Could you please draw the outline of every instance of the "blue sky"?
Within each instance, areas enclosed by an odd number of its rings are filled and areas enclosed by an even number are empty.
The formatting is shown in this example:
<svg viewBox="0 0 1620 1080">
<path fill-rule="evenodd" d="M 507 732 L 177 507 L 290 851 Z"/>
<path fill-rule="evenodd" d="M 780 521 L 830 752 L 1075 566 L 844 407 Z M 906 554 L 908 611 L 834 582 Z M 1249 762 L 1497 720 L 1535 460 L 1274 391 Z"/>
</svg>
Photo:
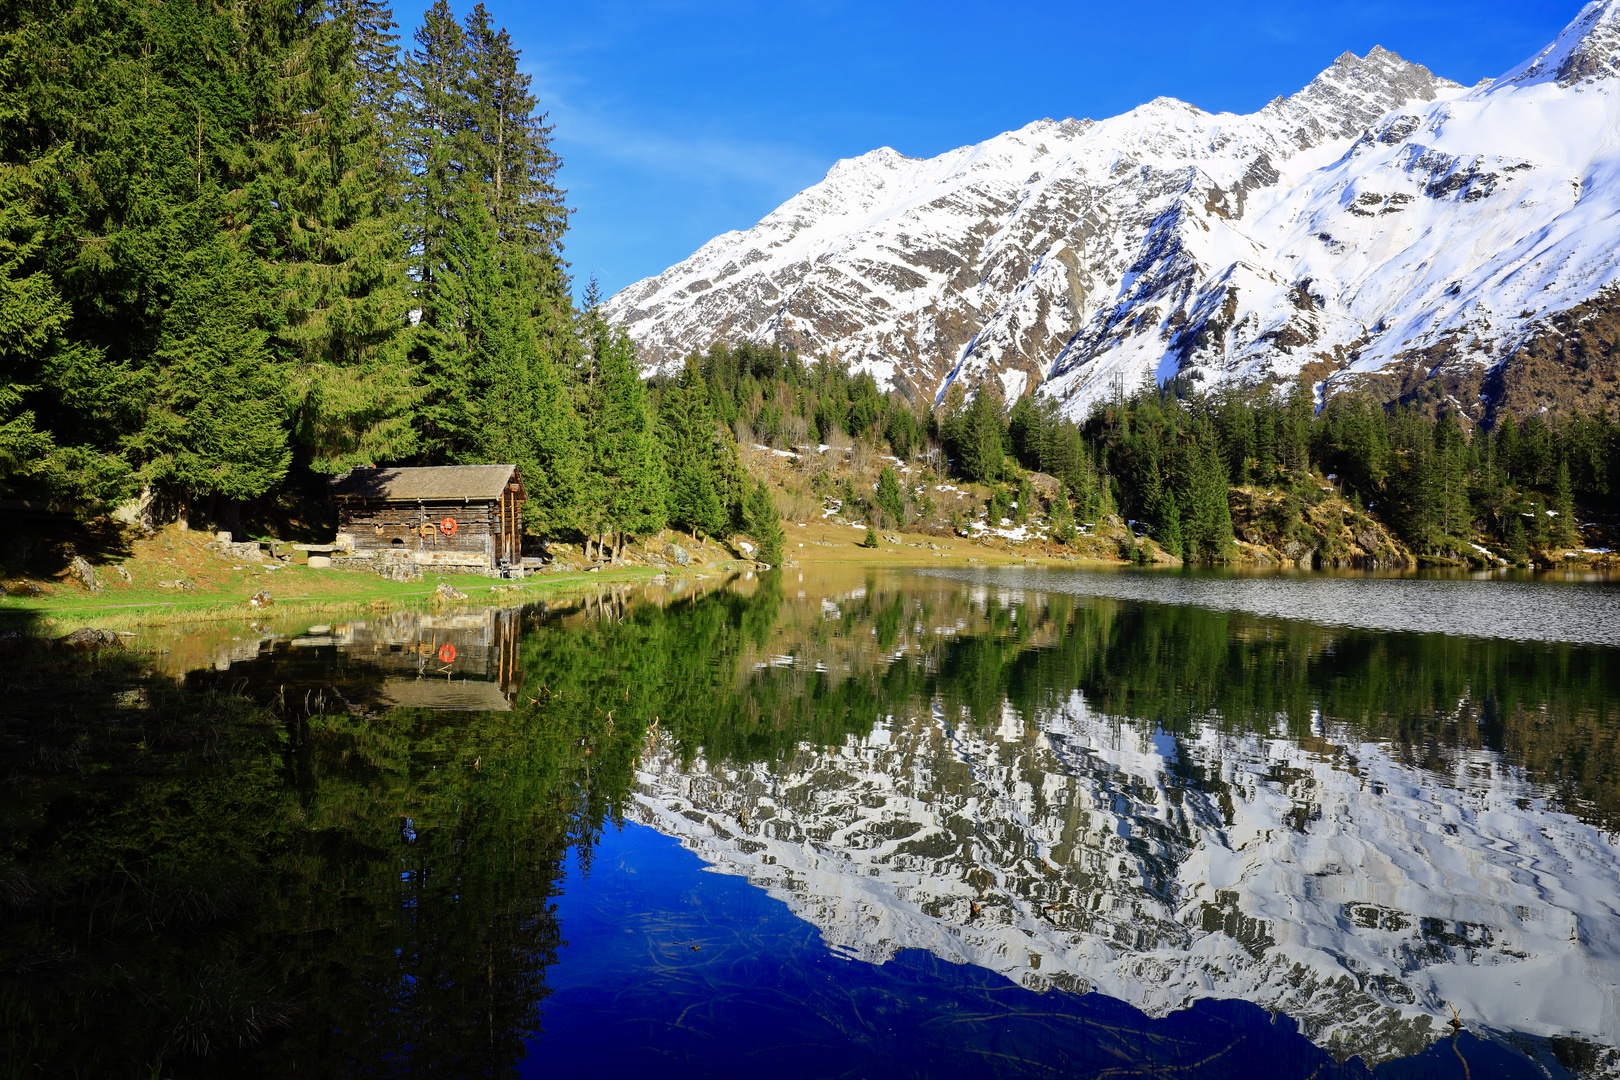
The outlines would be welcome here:
<svg viewBox="0 0 1620 1080">
<path fill-rule="evenodd" d="M 818 181 L 834 161 L 886 145 L 912 156 L 934 155 L 1046 117 L 1108 117 L 1163 94 L 1209 109 L 1247 112 L 1299 89 L 1342 52 L 1380 45 L 1461 83 L 1495 75 L 1547 44 L 1582 7 L 1580 0 L 1340 0 L 1228 2 L 992 3 L 823 0 L 784 2 L 648 0 L 566 3 L 484 0 L 495 21 L 509 28 L 552 124 L 574 215 L 566 250 L 580 289 L 593 273 L 608 293 L 667 268 L 722 231 L 747 228 L 794 193 Z M 406 0 L 395 8 L 407 44 L 426 2 Z M 460 15 L 472 0 L 451 0 Z"/>
</svg>

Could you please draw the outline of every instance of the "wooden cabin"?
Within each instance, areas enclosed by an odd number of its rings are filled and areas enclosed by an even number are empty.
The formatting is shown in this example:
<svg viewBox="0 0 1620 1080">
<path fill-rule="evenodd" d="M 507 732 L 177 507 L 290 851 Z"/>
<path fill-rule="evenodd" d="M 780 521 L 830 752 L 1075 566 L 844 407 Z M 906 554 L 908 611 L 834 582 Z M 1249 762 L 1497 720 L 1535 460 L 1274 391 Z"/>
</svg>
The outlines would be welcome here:
<svg viewBox="0 0 1620 1080">
<path fill-rule="evenodd" d="M 464 466 L 357 469 L 333 481 L 332 491 L 338 514 L 338 549 L 348 549 L 348 559 L 384 564 L 413 564 L 420 570 L 457 571 L 497 575 L 522 566 L 521 508 L 527 496 L 518 468 L 510 464 Z"/>
</svg>

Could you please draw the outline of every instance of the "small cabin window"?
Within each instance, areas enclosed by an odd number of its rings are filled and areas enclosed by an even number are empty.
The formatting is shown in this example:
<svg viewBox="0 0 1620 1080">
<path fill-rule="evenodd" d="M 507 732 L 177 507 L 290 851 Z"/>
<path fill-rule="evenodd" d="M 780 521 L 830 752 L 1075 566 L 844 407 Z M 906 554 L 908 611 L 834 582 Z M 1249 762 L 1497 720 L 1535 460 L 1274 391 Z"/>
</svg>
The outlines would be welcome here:
<svg viewBox="0 0 1620 1080">
<path fill-rule="evenodd" d="M 403 547 L 405 543 L 404 539 L 396 536 L 391 542 L 392 546 Z"/>
</svg>

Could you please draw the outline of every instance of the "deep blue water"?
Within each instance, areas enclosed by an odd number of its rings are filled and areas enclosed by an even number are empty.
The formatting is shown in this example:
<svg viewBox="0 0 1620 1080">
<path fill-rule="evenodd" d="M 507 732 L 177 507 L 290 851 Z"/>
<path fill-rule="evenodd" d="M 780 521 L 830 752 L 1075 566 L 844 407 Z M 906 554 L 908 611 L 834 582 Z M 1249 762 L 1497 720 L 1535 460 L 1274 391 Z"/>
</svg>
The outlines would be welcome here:
<svg viewBox="0 0 1620 1080">
<path fill-rule="evenodd" d="M 920 950 L 906 950 L 881 966 L 842 957 L 824 945 L 817 930 L 744 878 L 707 871 L 700 858 L 650 827 L 628 824 L 605 832 L 588 868 L 573 860 L 556 910 L 566 944 L 549 973 L 541 1037 L 530 1042 L 523 1075 L 680 1078 L 761 1076 L 779 1080 L 819 1078 L 1074 1077 L 1325 1078 L 1374 1076 L 1385 1078 L 1539 1077 L 1564 1073 L 1554 1062 L 1544 1074 L 1524 1056 L 1468 1034 L 1436 1044 L 1420 1055 L 1369 1071 L 1358 1059 L 1340 1063 L 1299 1034 L 1292 1020 L 1243 1002 L 1207 1001 L 1160 1019 L 1098 994 L 1034 993 L 980 968 L 944 962 Z"/>
</svg>

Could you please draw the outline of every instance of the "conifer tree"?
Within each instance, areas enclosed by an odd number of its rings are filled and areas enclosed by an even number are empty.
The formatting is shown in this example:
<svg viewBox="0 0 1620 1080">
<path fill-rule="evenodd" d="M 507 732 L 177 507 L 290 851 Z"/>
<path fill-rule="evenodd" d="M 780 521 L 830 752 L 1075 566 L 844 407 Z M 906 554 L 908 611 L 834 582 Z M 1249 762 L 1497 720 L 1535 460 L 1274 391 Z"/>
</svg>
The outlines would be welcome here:
<svg viewBox="0 0 1620 1080">
<path fill-rule="evenodd" d="M 769 488 L 761 478 L 755 484 L 750 494 L 747 513 L 749 530 L 759 546 L 758 554 L 759 560 L 773 566 L 780 566 L 784 560 L 785 535 L 780 514 Z"/>
<path fill-rule="evenodd" d="M 893 469 L 885 465 L 880 472 L 875 494 L 875 502 L 889 517 L 897 528 L 901 527 L 905 520 L 905 506 L 904 495 Z"/>
<path fill-rule="evenodd" d="M 1495 449 L 1494 458 L 1505 479 L 1510 482 L 1516 479 L 1515 469 L 1519 448 L 1519 428 L 1512 413 L 1505 411 L 1498 416 L 1494 426 L 1493 439 Z"/>
<path fill-rule="evenodd" d="M 420 283 L 423 315 L 415 336 L 415 359 L 423 389 L 416 420 L 422 451 L 428 460 L 439 462 L 465 460 L 479 436 L 476 378 L 480 367 L 489 365 L 487 350 L 503 348 L 503 328 L 495 319 L 497 299 L 489 293 L 498 281 L 496 252 L 486 213 L 470 191 L 449 191 L 433 245 L 438 262 L 431 270 L 431 283 Z M 475 351 L 483 345 L 483 356 Z"/>
<path fill-rule="evenodd" d="M 181 521 L 189 521 L 189 509 L 201 498 L 251 499 L 271 490 L 285 475 L 291 459 L 282 409 L 281 380 L 260 327 L 264 312 L 262 270 L 219 235 L 184 260 L 180 289 L 165 317 L 164 333 L 153 356 L 157 368 L 144 425 L 127 443 L 142 462 L 142 480 L 174 491 L 181 503 Z"/>
<path fill-rule="evenodd" d="M 1433 498 L 1435 506 L 1435 528 L 1440 535 L 1449 538 L 1459 538 L 1471 533 L 1471 507 L 1468 499 L 1466 462 L 1467 447 L 1454 419 L 1448 415 L 1440 415 L 1435 421 L 1435 451 L 1432 468 Z"/>
<path fill-rule="evenodd" d="M 466 414 L 465 395 L 445 382 L 453 374 L 451 351 L 457 349 L 458 299 L 454 292 L 454 231 L 469 198 L 456 146 L 468 124 L 469 106 L 465 92 L 467 59 L 465 41 L 446 0 L 435 0 L 413 35 L 415 46 L 402 60 L 402 152 L 406 175 L 404 190 L 411 275 L 419 328 L 438 337 L 420 344 L 428 350 L 438 343 L 447 354 L 425 360 L 435 368 L 429 419 L 430 455 L 447 436 L 440 424 L 447 408 L 455 415 Z"/>
<path fill-rule="evenodd" d="M 667 483 L 663 459 L 646 390 L 638 376 L 635 347 L 623 331 L 609 331 L 591 311 L 593 377 L 585 390 L 584 426 L 586 455 L 585 506 L 596 531 L 609 534 L 613 561 L 620 561 L 623 535 L 644 536 L 661 530 L 666 522 Z"/>
<path fill-rule="evenodd" d="M 1013 404 L 1008 416 L 1008 440 L 1013 454 L 1017 460 L 1027 468 L 1040 470 L 1043 466 L 1041 462 L 1043 417 L 1039 415 L 1037 403 L 1034 395 L 1023 395 Z"/>
<path fill-rule="evenodd" d="M 695 361 L 690 360 L 679 378 L 662 389 L 659 405 L 659 431 L 669 470 L 669 520 L 698 536 L 701 532 L 716 536 L 724 534 L 730 519 L 720 495 L 724 464 L 721 460 L 718 427 L 710 406 L 706 385 Z"/>
<path fill-rule="evenodd" d="M 960 452 L 964 471 L 969 479 L 985 483 L 992 482 L 1000 478 L 1004 457 L 1003 437 L 1004 428 L 998 403 L 994 398 L 990 382 L 979 386 L 963 416 Z"/>
<path fill-rule="evenodd" d="M 1184 441 L 1177 447 L 1175 484 L 1183 544 L 1189 560 L 1219 561 L 1227 557 L 1233 540 L 1226 479 L 1227 469 L 1216 449 L 1213 428 L 1203 427 L 1190 439 Z"/>
<path fill-rule="evenodd" d="M 1015 525 L 1023 525 L 1029 520 L 1030 510 L 1035 498 L 1034 491 L 1027 476 L 1020 476 L 1016 494 L 1014 512 L 1012 518 Z"/>
<path fill-rule="evenodd" d="M 1066 545 L 1072 544 L 1076 535 L 1074 520 L 1070 504 L 1070 495 L 1067 485 L 1060 481 L 1058 490 L 1051 502 L 1049 514 L 1051 538 L 1057 542 Z"/>
<path fill-rule="evenodd" d="M 1569 464 L 1567 459 L 1561 459 L 1557 466 L 1554 485 L 1553 508 L 1556 514 L 1551 529 L 1553 543 L 1566 546 L 1579 542 L 1579 537 Z"/>
<path fill-rule="evenodd" d="M 280 453 L 259 436 L 265 416 L 285 425 L 282 379 L 258 377 L 273 358 L 258 335 L 269 319 L 265 275 L 253 273 L 257 179 L 268 157 L 265 147 L 286 120 L 273 88 L 310 23 L 288 5 L 46 5 L 25 9 L 24 26 L 0 43 L 0 51 L 22 42 L 28 71 L 33 89 L 8 98 L 0 112 L 8 161 L 52 164 L 39 211 L 52 221 L 38 259 L 73 308 L 62 340 L 29 402 L 40 425 L 55 436 L 49 482 L 65 493 L 96 499 L 120 499 L 136 477 L 170 476 L 184 498 L 256 490 L 255 470 L 277 474 Z M 228 356 L 250 393 L 264 395 L 251 411 L 211 361 L 223 355 L 205 337 L 214 330 L 252 345 L 246 354 Z M 237 447 L 219 445 L 204 430 L 239 416 L 248 424 Z M 204 411 L 186 432 L 175 427 L 189 401 Z M 231 459 L 248 446 L 266 451 L 255 463 Z M 223 310 L 199 316 L 221 287 Z"/>
<path fill-rule="evenodd" d="M 1529 553 L 1529 544 L 1522 517 L 1518 512 L 1514 512 L 1508 529 L 1507 544 L 1514 565 L 1522 566 L 1527 564 Z"/>
<path fill-rule="evenodd" d="M 479 181 L 503 245 L 522 252 L 532 262 L 537 298 L 555 300 L 564 281 L 560 245 L 568 215 L 554 180 L 559 162 L 550 147 L 551 129 L 537 112 L 538 102 L 529 91 L 530 78 L 519 70 L 519 57 L 505 29 L 496 30 L 482 2 L 467 15 L 463 35 L 466 51 L 465 85 L 468 115 L 459 152 L 466 170 Z"/>
<path fill-rule="evenodd" d="M 546 356 L 539 356 L 533 374 L 531 412 L 533 423 L 531 438 L 531 456 L 523 466 L 530 497 L 524 508 L 526 526 L 538 535 L 555 536 L 578 527 L 581 501 L 580 449 L 584 442 L 583 431 L 559 366 Z"/>
<path fill-rule="evenodd" d="M 34 211 L 37 183 L 32 170 L 17 165 L 0 165 L 0 492 L 14 493 L 17 482 L 43 470 L 54 442 L 48 432 L 37 430 L 34 411 L 22 407 L 24 394 L 34 389 L 55 355 L 63 346 L 62 336 L 70 311 L 46 272 L 34 265 L 40 248 L 39 233 L 45 223 Z"/>
<path fill-rule="evenodd" d="M 293 437 L 311 467 L 324 473 L 412 454 L 416 440 L 410 417 L 415 398 L 406 352 L 409 327 L 401 216 L 397 195 L 399 167 L 393 148 L 397 53 L 391 13 L 375 0 L 337 0 L 330 15 L 294 46 L 288 77 L 271 82 L 282 117 L 254 184 L 254 248 L 272 267 L 271 295 L 279 299 L 269 347 L 290 370 L 288 382 Z"/>
</svg>

